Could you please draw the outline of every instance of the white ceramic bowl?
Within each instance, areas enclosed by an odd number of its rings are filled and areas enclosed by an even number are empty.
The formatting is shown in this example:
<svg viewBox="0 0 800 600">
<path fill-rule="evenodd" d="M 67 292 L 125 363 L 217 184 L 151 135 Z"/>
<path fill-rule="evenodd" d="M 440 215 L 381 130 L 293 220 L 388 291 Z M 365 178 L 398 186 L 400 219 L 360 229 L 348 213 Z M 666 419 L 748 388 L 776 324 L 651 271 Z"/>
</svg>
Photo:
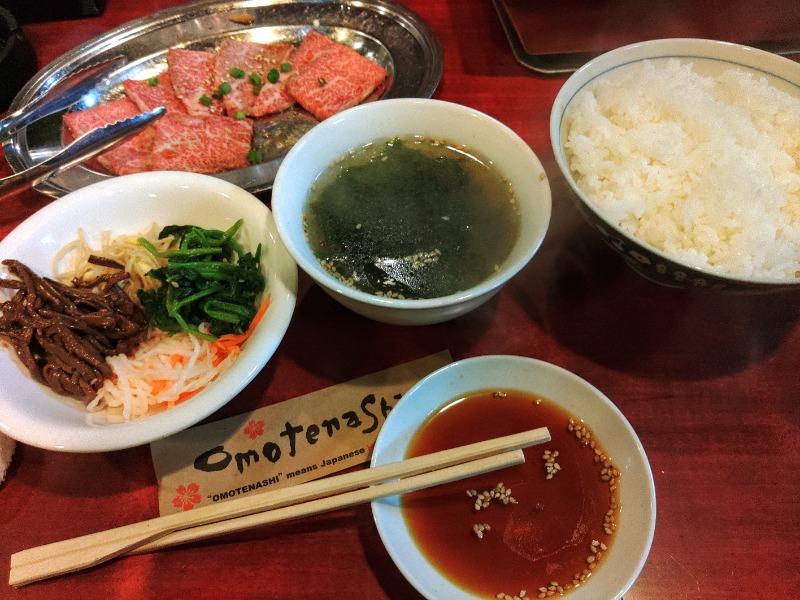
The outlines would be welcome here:
<svg viewBox="0 0 800 600">
<path fill-rule="evenodd" d="M 394 324 L 415 325 L 442 322 L 466 313 L 489 299 L 532 258 L 544 238 L 550 220 L 551 200 L 549 184 L 541 164 L 529 146 L 512 130 L 489 116 L 467 107 L 439 100 L 405 98 L 386 100 L 365 104 L 340 113 L 317 125 L 296 144 L 285 158 L 277 174 L 272 194 L 272 207 L 281 237 L 297 263 L 331 296 L 345 306 L 371 319 Z M 516 193 L 522 219 L 521 232 L 511 254 L 498 271 L 482 283 L 464 292 L 434 299 L 400 300 L 369 294 L 343 284 L 325 271 L 312 253 L 303 230 L 303 215 L 311 185 L 329 165 L 349 151 L 369 143 L 404 135 L 430 136 L 474 149 L 477 154 L 496 165 L 509 181 Z"/>
<path fill-rule="evenodd" d="M 600 569 L 594 572 L 590 580 L 568 595 L 574 600 L 618 599 L 631 587 L 646 561 L 654 534 L 656 514 L 656 498 L 653 478 L 644 449 L 626 418 L 604 394 L 579 377 L 557 366 L 527 357 L 497 355 L 472 358 L 450 364 L 425 377 L 409 390 L 395 406 L 382 427 L 373 450 L 372 466 L 403 460 L 406 456 L 410 442 L 423 422 L 432 414 L 451 401 L 469 393 L 492 388 L 515 389 L 543 397 L 557 404 L 580 419 L 595 435 L 620 469 L 620 502 L 622 513 L 614 541 Z M 378 531 L 390 555 L 402 573 L 421 594 L 431 600 L 481 600 L 452 583 L 427 561 L 414 542 L 405 523 L 397 496 L 372 502 L 372 509 Z"/>
<path fill-rule="evenodd" d="M 568 158 L 564 146 L 564 116 L 576 95 L 586 87 L 613 70 L 646 60 L 674 57 L 690 60 L 702 58 L 706 68 L 713 70 L 736 67 L 752 72 L 755 77 L 763 77 L 787 90 L 800 90 L 800 64 L 784 57 L 738 44 L 704 39 L 661 39 L 632 44 L 608 52 L 587 63 L 567 80 L 554 101 L 550 121 L 550 133 L 553 150 L 559 168 L 578 200 L 578 206 L 585 217 L 609 245 L 625 258 L 628 264 L 642 276 L 665 286 L 691 288 L 711 288 L 739 291 L 762 292 L 800 286 L 800 280 L 730 275 L 720 270 L 695 266 L 633 236 L 595 204 L 577 184 L 570 170 Z"/>
<path fill-rule="evenodd" d="M 78 229 L 82 228 L 90 244 L 98 242 L 100 233 L 105 230 L 122 234 L 133 234 L 147 230 L 151 225 L 192 224 L 208 228 L 226 229 L 241 217 L 245 220 L 241 232 L 250 246 L 262 242 L 262 263 L 271 304 L 234 365 L 206 388 L 188 401 L 161 413 L 120 424 L 88 424 L 82 403 L 62 397 L 32 379 L 7 347 L 0 354 L 0 431 L 21 442 L 51 450 L 78 452 L 110 451 L 145 444 L 192 426 L 228 402 L 256 375 L 272 356 L 283 337 L 291 319 L 296 301 L 297 268 L 279 238 L 269 209 L 254 196 L 231 184 L 210 176 L 172 172 L 155 172 L 115 178 L 88 186 L 54 201 L 31 216 L 0 242 L 0 259 L 18 259 L 41 275 L 53 276 L 52 260 L 57 251 L 76 238 Z M 3 266 L 1 276 L 8 279 L 8 273 Z"/>
</svg>

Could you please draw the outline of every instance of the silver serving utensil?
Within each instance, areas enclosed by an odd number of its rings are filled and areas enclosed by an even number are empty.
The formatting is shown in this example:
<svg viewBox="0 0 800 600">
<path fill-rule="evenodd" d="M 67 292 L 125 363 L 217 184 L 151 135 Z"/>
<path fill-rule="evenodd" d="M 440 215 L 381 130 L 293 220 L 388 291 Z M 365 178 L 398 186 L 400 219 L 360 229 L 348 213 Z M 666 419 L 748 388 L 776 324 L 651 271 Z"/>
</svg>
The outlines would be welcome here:
<svg viewBox="0 0 800 600">
<path fill-rule="evenodd" d="M 10 195 L 39 184 L 56 175 L 104 151 L 114 147 L 145 128 L 167 113 L 165 107 L 158 107 L 153 110 L 93 130 L 77 138 L 62 150 L 56 154 L 30 168 L 0 180 L 0 197 Z"/>
<path fill-rule="evenodd" d="M 278 169 L 284 157 L 280 157 L 269 161 L 238 169 L 213 174 L 213 176 L 234 184 L 254 194 L 266 191 L 272 188 Z"/>
<path fill-rule="evenodd" d="M 64 91 L 53 96 L 49 93 L 42 95 L 26 105 L 0 119 L 0 140 L 6 139 L 19 129 L 28 125 L 39 119 L 68 108 L 77 103 L 88 93 L 108 76 L 108 67 L 115 67 L 124 60 L 121 56 L 99 65 L 94 65 L 92 68 L 97 70 L 86 75 L 74 83 L 70 82 Z M 63 87 L 59 85 L 55 87 Z"/>
</svg>

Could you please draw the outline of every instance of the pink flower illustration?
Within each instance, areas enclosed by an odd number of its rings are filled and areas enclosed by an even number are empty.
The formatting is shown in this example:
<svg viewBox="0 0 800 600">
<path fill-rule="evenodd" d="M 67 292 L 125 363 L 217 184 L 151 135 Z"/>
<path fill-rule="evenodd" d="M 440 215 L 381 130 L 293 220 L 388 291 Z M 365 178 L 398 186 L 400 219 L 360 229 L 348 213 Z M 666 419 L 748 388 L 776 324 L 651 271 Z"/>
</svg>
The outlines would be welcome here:
<svg viewBox="0 0 800 600">
<path fill-rule="evenodd" d="M 247 425 L 244 429 L 244 433 L 250 437 L 250 439 L 254 439 L 259 436 L 263 435 L 264 431 L 264 422 L 259 420 L 259 421 L 250 420 Z"/>
<path fill-rule="evenodd" d="M 194 506 L 202 501 L 202 497 L 199 493 L 199 485 L 193 482 L 186 486 L 180 484 L 176 490 L 176 495 L 173 499 L 173 505 L 177 508 L 182 508 L 184 511 L 191 510 Z"/>
</svg>

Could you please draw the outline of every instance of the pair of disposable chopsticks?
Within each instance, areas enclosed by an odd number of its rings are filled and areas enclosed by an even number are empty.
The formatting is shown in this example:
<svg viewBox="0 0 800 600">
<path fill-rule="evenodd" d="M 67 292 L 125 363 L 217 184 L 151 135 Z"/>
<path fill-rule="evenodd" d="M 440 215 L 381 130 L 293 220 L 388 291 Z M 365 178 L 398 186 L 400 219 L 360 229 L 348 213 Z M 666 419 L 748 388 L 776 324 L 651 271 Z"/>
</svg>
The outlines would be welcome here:
<svg viewBox="0 0 800 600">
<path fill-rule="evenodd" d="M 122 555 L 147 552 L 175 545 L 348 507 L 385 497 L 398 495 L 462 479 L 525 462 L 522 448 L 549 441 L 550 435 L 546 427 L 528 431 L 367 469 L 330 477 L 290 487 L 145 521 L 25 550 L 11 555 L 9 585 L 18 586 L 95 566 Z"/>
</svg>

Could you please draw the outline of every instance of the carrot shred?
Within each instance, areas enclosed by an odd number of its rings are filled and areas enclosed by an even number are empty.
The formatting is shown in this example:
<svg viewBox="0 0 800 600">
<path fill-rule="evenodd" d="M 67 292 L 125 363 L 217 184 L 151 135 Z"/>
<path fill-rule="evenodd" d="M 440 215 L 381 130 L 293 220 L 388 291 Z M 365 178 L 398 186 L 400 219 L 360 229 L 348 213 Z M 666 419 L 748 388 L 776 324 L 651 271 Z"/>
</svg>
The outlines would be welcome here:
<svg viewBox="0 0 800 600">
<path fill-rule="evenodd" d="M 178 404 L 192 397 L 201 391 L 201 389 L 196 389 L 194 390 L 180 393 L 174 404 Z"/>
<path fill-rule="evenodd" d="M 152 388 L 151 392 L 153 396 L 158 396 L 162 391 L 168 387 L 169 383 L 167 380 L 160 379 L 162 380 L 152 380 Z"/>
<path fill-rule="evenodd" d="M 216 342 L 217 349 L 223 351 L 226 356 L 230 353 L 233 347 L 241 346 L 250 336 L 258 325 L 270 304 L 270 299 L 268 295 L 261 304 L 256 314 L 252 320 L 246 332 L 242 334 L 227 334 L 220 336 Z M 223 356 L 221 360 L 225 358 Z"/>
</svg>

